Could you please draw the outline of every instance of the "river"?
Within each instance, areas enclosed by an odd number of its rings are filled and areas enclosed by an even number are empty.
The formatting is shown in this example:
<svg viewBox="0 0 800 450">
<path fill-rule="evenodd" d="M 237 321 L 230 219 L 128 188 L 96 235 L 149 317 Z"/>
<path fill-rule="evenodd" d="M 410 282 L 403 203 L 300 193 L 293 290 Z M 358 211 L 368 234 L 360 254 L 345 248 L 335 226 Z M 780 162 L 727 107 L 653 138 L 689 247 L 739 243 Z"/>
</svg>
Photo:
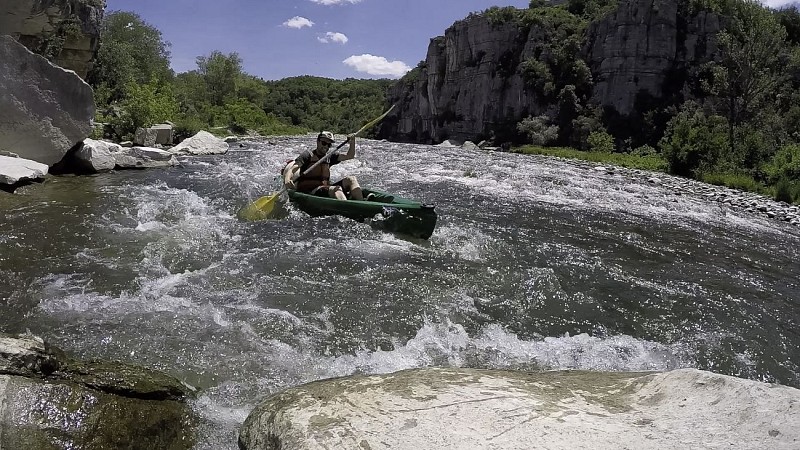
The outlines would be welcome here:
<svg viewBox="0 0 800 450">
<path fill-rule="evenodd" d="M 554 158 L 360 140 L 357 159 L 333 167 L 333 175 L 354 174 L 366 185 L 436 205 L 440 220 L 430 240 L 407 239 L 338 217 L 312 218 L 290 207 L 288 218 L 258 222 L 240 222 L 235 212 L 249 201 L 278 189 L 276 177 L 283 162 L 313 144 L 313 138 L 300 136 L 234 144 L 227 155 L 183 158 L 179 167 L 72 177 L 56 177 L 0 196 L 0 332 L 33 332 L 78 357 L 115 359 L 164 371 L 201 390 L 193 406 L 201 418 L 197 449 L 235 449 L 237 428 L 262 397 L 297 384 L 329 377 L 434 366 L 522 369 L 657 370 L 692 367 L 740 377 L 800 387 L 800 229 L 695 196 L 676 196 L 669 189 Z"/>
</svg>

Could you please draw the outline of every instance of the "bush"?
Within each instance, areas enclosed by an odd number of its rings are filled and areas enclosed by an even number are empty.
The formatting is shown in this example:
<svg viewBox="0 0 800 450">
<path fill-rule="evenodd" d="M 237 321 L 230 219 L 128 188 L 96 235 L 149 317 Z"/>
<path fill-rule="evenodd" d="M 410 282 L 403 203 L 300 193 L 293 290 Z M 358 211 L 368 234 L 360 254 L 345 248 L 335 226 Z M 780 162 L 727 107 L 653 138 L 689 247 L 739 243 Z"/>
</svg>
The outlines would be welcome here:
<svg viewBox="0 0 800 450">
<path fill-rule="evenodd" d="M 662 154 L 669 164 L 671 173 L 687 176 L 696 177 L 700 174 L 713 172 L 723 151 L 728 148 L 727 120 L 723 117 L 715 115 L 708 116 L 689 103 L 686 107 L 669 121 L 665 134 L 659 142 Z"/>
<path fill-rule="evenodd" d="M 126 84 L 124 97 L 120 103 L 120 114 L 109 119 L 110 124 L 120 139 L 128 139 L 132 138 L 137 128 L 149 126 L 169 120 L 174 119 L 178 111 L 178 106 L 169 84 L 160 85 L 156 82 L 141 85 L 134 83 Z"/>
<path fill-rule="evenodd" d="M 778 201 L 783 201 L 787 203 L 800 203 L 800 182 L 790 180 L 784 177 L 785 178 L 780 178 L 774 187 L 774 193 L 773 197 Z"/>
<path fill-rule="evenodd" d="M 264 135 L 294 135 L 303 134 L 311 131 L 301 126 L 296 126 L 286 122 L 278 118 L 272 114 L 268 114 L 266 123 L 258 129 L 259 134 Z"/>
<path fill-rule="evenodd" d="M 725 172 L 709 172 L 700 175 L 700 180 L 707 183 L 719 186 L 723 186 L 744 191 L 755 192 L 764 192 L 764 186 L 759 183 L 752 177 L 746 174 Z"/>
<path fill-rule="evenodd" d="M 769 181 L 775 183 L 781 180 L 797 181 L 800 180 L 800 144 L 793 144 L 781 147 L 768 163 L 764 167 L 763 169 Z"/>
<path fill-rule="evenodd" d="M 648 156 L 656 155 L 657 153 L 656 149 L 649 145 L 645 144 L 632 150 L 631 155 L 643 157 Z"/>
<path fill-rule="evenodd" d="M 535 117 L 529 116 L 517 124 L 517 130 L 521 133 L 525 134 L 529 137 L 532 144 L 539 146 L 546 145 L 556 140 L 558 136 L 558 127 L 556 126 L 547 124 L 548 120 L 547 116 L 542 115 Z"/>
<path fill-rule="evenodd" d="M 206 128 L 207 126 L 199 117 L 195 116 L 180 116 L 174 125 L 174 136 L 175 142 L 180 142 L 187 138 L 194 136 L 198 132 Z"/>
<path fill-rule="evenodd" d="M 250 130 L 256 130 L 267 124 L 267 115 L 263 110 L 254 104 L 242 99 L 238 99 L 225 105 L 225 110 L 229 117 L 227 125 L 235 134 L 243 134 Z"/>
<path fill-rule="evenodd" d="M 613 135 L 612 136 L 604 130 L 598 130 L 590 133 L 587 141 L 589 149 L 593 152 L 612 153 L 615 148 Z"/>
</svg>

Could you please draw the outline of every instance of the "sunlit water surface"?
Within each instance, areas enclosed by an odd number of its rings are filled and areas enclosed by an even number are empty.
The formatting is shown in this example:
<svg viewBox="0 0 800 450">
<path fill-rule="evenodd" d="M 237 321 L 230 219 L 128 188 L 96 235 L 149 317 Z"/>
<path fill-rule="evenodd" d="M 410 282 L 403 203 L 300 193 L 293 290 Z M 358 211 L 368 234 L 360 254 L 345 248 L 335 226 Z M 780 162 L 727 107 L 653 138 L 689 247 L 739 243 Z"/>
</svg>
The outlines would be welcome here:
<svg viewBox="0 0 800 450">
<path fill-rule="evenodd" d="M 519 369 L 662 370 L 687 367 L 800 387 L 800 302 L 798 285 L 800 233 L 792 226 L 738 212 L 700 198 L 673 195 L 668 189 L 558 160 L 538 157 L 361 140 L 357 159 L 333 167 L 334 176 L 353 173 L 366 185 L 437 205 L 439 224 L 430 241 L 406 239 L 339 217 L 312 218 L 290 207 L 287 219 L 249 223 L 236 219 L 236 211 L 249 201 L 278 189 L 276 176 L 283 162 L 313 144 L 310 138 L 284 138 L 236 145 L 224 156 L 181 159 L 181 167 L 162 170 L 130 171 L 86 177 L 60 177 L 0 197 L 0 332 L 33 332 L 80 357 L 116 359 L 164 371 L 201 390 L 193 406 L 202 420 L 197 449 L 235 449 L 237 429 L 261 398 L 291 386 L 327 377 L 435 366 Z"/>
</svg>

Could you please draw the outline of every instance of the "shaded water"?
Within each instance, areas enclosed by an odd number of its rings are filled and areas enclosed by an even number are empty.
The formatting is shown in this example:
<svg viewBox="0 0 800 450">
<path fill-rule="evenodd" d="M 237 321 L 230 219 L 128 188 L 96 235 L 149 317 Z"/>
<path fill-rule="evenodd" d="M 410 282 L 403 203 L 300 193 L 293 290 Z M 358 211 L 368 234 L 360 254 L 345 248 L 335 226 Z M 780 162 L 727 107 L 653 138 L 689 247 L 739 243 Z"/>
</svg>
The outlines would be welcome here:
<svg viewBox="0 0 800 450">
<path fill-rule="evenodd" d="M 339 217 L 313 218 L 291 208 L 288 219 L 250 223 L 236 220 L 236 211 L 250 200 L 277 189 L 275 181 L 281 163 L 313 143 L 308 137 L 235 145 L 226 156 L 182 159 L 182 167 L 163 170 L 131 171 L 87 177 L 61 177 L 21 189 L 16 195 L 0 195 L 0 332 L 34 332 L 77 356 L 116 359 L 162 370 L 202 390 L 194 406 L 203 420 L 198 448 L 236 448 L 236 430 L 261 397 L 302 382 L 357 373 L 378 373 L 431 365 L 521 369 L 664 370 L 687 366 L 800 388 L 800 286 L 800 233 L 792 226 L 738 212 L 700 198 L 674 196 L 668 190 L 555 159 L 361 140 L 357 159 L 334 167 L 333 175 L 356 174 L 363 184 L 436 205 L 440 221 L 430 241 L 406 239 Z"/>
</svg>

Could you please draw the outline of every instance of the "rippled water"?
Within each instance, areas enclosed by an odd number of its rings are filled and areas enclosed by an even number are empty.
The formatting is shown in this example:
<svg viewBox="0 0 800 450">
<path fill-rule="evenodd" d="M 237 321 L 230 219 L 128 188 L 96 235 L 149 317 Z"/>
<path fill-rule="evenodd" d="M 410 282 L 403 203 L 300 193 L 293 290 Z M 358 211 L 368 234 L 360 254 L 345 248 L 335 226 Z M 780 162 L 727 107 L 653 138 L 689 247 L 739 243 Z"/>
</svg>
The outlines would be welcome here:
<svg viewBox="0 0 800 450">
<path fill-rule="evenodd" d="M 59 177 L 0 197 L 0 332 L 34 332 L 78 356 L 117 359 L 161 370 L 202 389 L 194 406 L 203 420 L 198 448 L 236 448 L 236 429 L 263 396 L 302 382 L 355 373 L 378 373 L 431 365 L 522 369 L 665 370 L 684 366 L 800 387 L 800 287 L 800 235 L 794 227 L 666 190 L 556 159 L 360 140 L 358 159 L 335 166 L 333 175 L 356 174 L 363 184 L 436 205 L 440 220 L 431 240 L 414 240 L 377 231 L 367 225 L 336 217 L 312 218 L 292 208 L 284 220 L 247 223 L 237 220 L 236 211 L 247 202 L 277 189 L 277 173 L 282 163 L 313 143 L 310 138 L 288 138 L 241 144 L 224 156 L 182 159 L 182 167 L 162 170 L 131 171 L 87 177 Z"/>
</svg>

